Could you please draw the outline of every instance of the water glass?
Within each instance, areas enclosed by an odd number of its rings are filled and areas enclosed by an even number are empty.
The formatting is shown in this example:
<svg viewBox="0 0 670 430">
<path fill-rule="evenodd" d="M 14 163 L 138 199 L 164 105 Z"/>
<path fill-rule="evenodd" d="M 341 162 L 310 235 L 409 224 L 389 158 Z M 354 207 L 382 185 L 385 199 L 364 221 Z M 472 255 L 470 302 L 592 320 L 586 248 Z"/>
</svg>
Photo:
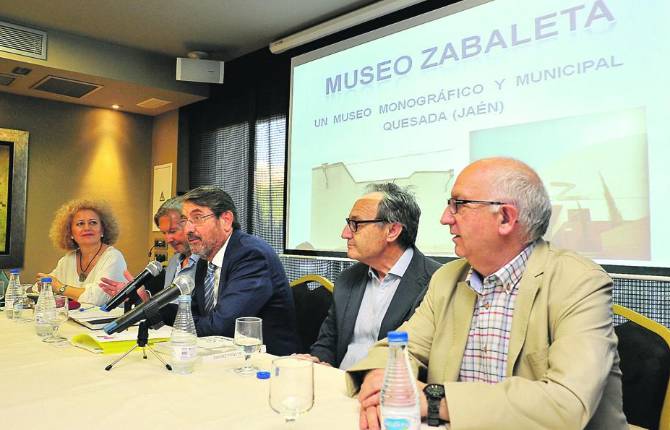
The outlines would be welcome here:
<svg viewBox="0 0 670 430">
<path fill-rule="evenodd" d="M 244 364 L 242 367 L 235 369 L 235 372 L 242 375 L 253 375 L 258 369 L 250 365 L 249 360 L 251 354 L 259 351 L 263 342 L 262 333 L 262 319 L 257 317 L 238 317 L 235 323 L 235 332 L 233 341 L 236 346 L 241 347 L 244 352 L 245 358 Z"/>
<path fill-rule="evenodd" d="M 272 409 L 276 412 L 282 415 L 287 423 L 295 421 L 299 415 L 306 413 L 313 407 L 314 401 L 314 363 L 311 361 L 290 357 L 281 357 L 273 360 L 271 372 L 269 402 Z"/>
<path fill-rule="evenodd" d="M 43 339 L 44 342 L 56 344 L 62 346 L 67 344 L 67 338 L 57 335 L 60 327 L 68 318 L 69 307 L 68 306 L 68 297 L 61 295 L 54 295 L 55 303 L 55 310 L 54 317 L 49 321 L 53 330 L 49 336 Z"/>
</svg>

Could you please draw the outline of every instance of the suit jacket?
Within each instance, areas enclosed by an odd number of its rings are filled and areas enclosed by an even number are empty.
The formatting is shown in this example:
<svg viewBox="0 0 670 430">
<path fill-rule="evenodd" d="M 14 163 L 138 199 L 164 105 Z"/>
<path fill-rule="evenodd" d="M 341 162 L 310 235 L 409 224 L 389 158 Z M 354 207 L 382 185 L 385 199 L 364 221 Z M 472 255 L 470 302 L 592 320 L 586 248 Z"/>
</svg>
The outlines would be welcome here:
<svg viewBox="0 0 670 430">
<path fill-rule="evenodd" d="M 428 366 L 428 383 L 444 383 L 452 429 L 582 429 L 615 430 L 628 428 L 622 409 L 621 374 L 618 363 L 617 342 L 612 323 L 612 280 L 598 265 L 571 252 L 554 249 L 540 240 L 530 257 L 520 283 L 512 322 L 505 379 L 498 384 L 468 383 L 457 382 L 477 295 L 464 281 L 470 267 L 465 260 L 456 260 L 442 267 L 432 278 L 426 297 L 412 318 L 399 329 L 409 333 L 410 349 L 414 366 Z M 362 370 L 384 367 L 387 358 L 386 346 L 380 341 L 365 359 L 355 365 L 348 375 L 349 390 L 353 392 L 360 381 Z"/>
<path fill-rule="evenodd" d="M 335 287 L 333 293 L 333 300 L 327 316 L 322 324 L 317 340 L 311 347 L 310 353 L 321 360 L 329 363 L 335 367 L 339 366 L 346 353 L 353 336 L 353 332 L 368 279 L 369 266 L 359 263 L 342 272 L 335 282 Z M 380 326 L 379 339 L 385 338 L 388 331 L 393 330 L 409 318 L 422 300 L 431 276 L 441 266 L 437 262 L 424 256 L 416 247 L 413 256 L 398 286 Z"/>
<path fill-rule="evenodd" d="M 296 332 L 296 321 L 294 304 L 288 281 L 281 263 L 275 251 L 262 239 L 235 229 L 229 239 L 224 256 L 220 275 L 217 304 L 209 314 L 205 313 L 204 280 L 207 269 L 207 261 L 200 259 L 195 275 L 195 288 L 192 294 L 192 307 L 194 320 L 198 336 L 219 335 L 233 337 L 236 317 L 255 316 L 262 318 L 263 340 L 268 352 L 275 355 L 287 355 L 297 351 L 298 339 Z"/>
</svg>

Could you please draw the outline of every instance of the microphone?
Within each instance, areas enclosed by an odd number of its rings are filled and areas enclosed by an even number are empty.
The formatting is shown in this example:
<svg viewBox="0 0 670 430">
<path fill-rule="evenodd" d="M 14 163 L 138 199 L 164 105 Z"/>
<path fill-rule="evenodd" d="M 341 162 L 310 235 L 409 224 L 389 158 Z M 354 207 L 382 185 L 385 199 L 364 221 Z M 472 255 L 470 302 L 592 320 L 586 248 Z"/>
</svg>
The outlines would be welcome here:
<svg viewBox="0 0 670 430">
<path fill-rule="evenodd" d="M 148 278 L 157 276 L 163 269 L 161 263 L 157 261 L 151 261 L 141 273 L 132 281 L 128 284 L 104 305 L 100 309 L 104 311 L 109 311 L 115 308 L 124 301 L 141 286 L 148 280 Z"/>
<path fill-rule="evenodd" d="M 146 319 L 155 314 L 163 307 L 170 303 L 180 295 L 186 294 L 190 294 L 194 288 L 194 282 L 192 278 L 187 275 L 179 275 L 173 282 L 171 286 L 161 291 L 155 295 L 148 301 L 134 308 L 129 312 L 104 326 L 103 329 L 107 334 L 111 334 L 122 331 L 141 320 Z"/>
</svg>

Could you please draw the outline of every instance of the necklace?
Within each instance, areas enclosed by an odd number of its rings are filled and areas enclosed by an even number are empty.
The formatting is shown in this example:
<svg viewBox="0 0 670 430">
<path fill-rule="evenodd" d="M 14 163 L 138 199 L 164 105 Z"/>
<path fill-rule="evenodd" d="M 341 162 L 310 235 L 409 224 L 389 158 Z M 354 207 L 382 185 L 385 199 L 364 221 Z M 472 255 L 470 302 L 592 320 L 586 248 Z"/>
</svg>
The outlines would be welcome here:
<svg viewBox="0 0 670 430">
<path fill-rule="evenodd" d="M 81 253 L 81 249 L 78 250 L 80 258 L 79 259 L 79 269 L 80 267 L 79 280 L 80 282 L 84 282 L 86 279 L 88 274 L 87 272 L 92 263 L 101 251 L 102 247 L 103 244 L 101 243 L 96 253 L 86 266 L 85 268 L 82 268 L 82 264 L 83 254 Z"/>
</svg>

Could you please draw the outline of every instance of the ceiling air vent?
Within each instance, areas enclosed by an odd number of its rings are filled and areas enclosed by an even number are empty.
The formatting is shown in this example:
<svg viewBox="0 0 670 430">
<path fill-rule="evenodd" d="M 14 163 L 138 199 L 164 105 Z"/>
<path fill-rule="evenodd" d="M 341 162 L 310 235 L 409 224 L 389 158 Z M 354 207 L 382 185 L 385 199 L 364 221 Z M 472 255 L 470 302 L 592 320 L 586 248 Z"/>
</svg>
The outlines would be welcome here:
<svg viewBox="0 0 670 430">
<path fill-rule="evenodd" d="M 32 87 L 34 89 L 60 95 L 76 98 L 81 98 L 103 87 L 100 85 L 53 76 L 48 76 Z"/>
<path fill-rule="evenodd" d="M 151 98 L 136 104 L 138 105 L 136 106 L 148 109 L 154 109 L 165 106 L 166 105 L 171 103 L 172 102 L 156 98 Z"/>
<path fill-rule="evenodd" d="M 47 33 L 42 31 L 0 21 L 0 50 L 14 54 L 45 60 L 47 59 Z"/>
<path fill-rule="evenodd" d="M 0 74 L 0 85 L 5 86 L 9 86 L 15 79 L 15 77 L 11 75 L 5 74 Z"/>
</svg>

